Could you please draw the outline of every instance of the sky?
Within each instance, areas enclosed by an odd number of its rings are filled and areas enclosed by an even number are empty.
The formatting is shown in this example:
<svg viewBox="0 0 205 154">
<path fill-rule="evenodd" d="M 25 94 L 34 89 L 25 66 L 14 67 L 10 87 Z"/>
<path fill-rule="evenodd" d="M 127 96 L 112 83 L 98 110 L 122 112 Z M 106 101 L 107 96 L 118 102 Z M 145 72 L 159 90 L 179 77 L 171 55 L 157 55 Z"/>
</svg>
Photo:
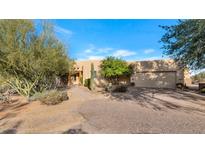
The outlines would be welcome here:
<svg viewBox="0 0 205 154">
<path fill-rule="evenodd" d="M 52 20 L 55 26 L 55 31 L 58 38 L 64 43 L 68 50 L 68 55 L 72 58 L 76 60 L 87 60 L 102 59 L 108 56 L 113 56 L 132 61 L 135 60 L 148 60 L 168 58 L 163 56 L 162 43 L 159 42 L 161 38 L 165 31 L 158 26 L 161 25 L 173 25 L 177 23 L 177 20 L 138 20 L 140 19 L 132 20 L 134 19 L 128 20 L 129 19 L 124 20 L 108 19 L 110 20 L 97 19 L 99 20 L 91 19 L 79 19 L 73 20 L 68 19 L 64 20 Z"/>
</svg>

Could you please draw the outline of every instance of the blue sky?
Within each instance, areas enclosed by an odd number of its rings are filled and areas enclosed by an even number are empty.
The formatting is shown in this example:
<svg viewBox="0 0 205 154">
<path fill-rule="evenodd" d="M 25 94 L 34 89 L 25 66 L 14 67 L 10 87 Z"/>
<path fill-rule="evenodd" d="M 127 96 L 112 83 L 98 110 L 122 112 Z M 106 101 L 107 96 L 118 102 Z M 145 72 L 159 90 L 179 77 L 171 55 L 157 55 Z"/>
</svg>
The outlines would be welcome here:
<svg viewBox="0 0 205 154">
<path fill-rule="evenodd" d="M 177 23 L 177 20 L 120 20 L 105 20 L 101 19 L 97 20 L 89 19 L 91 20 L 79 20 L 81 19 L 73 20 L 67 19 L 65 20 L 53 20 L 55 27 L 55 31 L 59 39 L 62 40 L 68 49 L 68 53 L 71 58 L 78 60 L 97 59 L 101 59 L 107 56 L 114 56 L 119 57 L 126 60 L 143 60 L 162 59 L 162 49 L 160 49 L 162 45 L 159 41 L 162 36 L 164 32 L 158 25 L 172 25 Z"/>
</svg>

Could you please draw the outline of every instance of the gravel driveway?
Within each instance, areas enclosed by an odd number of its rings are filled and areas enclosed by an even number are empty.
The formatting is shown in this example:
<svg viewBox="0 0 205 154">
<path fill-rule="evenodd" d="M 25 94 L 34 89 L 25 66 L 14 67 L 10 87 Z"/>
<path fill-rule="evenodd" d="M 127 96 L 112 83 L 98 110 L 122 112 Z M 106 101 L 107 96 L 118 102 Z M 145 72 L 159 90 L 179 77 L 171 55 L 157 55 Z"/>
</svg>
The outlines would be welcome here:
<svg viewBox="0 0 205 154">
<path fill-rule="evenodd" d="M 205 133 L 205 97 L 195 94 L 188 92 L 177 91 L 173 90 L 146 89 L 134 89 L 136 88 L 129 89 L 129 93 L 115 93 L 110 96 L 106 98 L 101 95 L 92 93 L 88 91 L 83 88 L 77 88 L 73 91 L 77 91 L 79 92 L 74 94 L 80 93 L 84 101 L 77 111 L 84 117 L 85 121 L 80 127 L 84 132 L 91 133 Z"/>
</svg>

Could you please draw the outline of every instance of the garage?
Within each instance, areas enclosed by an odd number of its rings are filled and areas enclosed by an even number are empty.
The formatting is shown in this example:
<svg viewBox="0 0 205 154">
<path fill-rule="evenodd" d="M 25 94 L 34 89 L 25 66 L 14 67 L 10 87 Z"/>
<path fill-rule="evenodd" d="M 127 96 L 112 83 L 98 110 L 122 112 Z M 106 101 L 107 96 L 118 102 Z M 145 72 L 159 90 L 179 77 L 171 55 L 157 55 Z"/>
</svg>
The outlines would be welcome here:
<svg viewBox="0 0 205 154">
<path fill-rule="evenodd" d="M 176 86 L 176 72 L 174 71 L 168 72 L 162 71 L 164 72 L 141 72 L 133 74 L 131 78 L 131 82 L 135 83 L 135 86 L 138 87 L 143 87 L 160 88 L 169 88 L 174 89 Z"/>
</svg>

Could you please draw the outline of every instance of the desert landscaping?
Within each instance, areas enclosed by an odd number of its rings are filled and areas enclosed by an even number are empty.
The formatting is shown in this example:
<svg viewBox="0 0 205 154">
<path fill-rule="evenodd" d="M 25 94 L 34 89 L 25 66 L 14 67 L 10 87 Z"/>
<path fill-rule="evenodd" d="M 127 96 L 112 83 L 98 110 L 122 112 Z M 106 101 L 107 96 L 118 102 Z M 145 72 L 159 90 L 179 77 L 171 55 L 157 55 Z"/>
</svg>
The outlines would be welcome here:
<svg viewBox="0 0 205 154">
<path fill-rule="evenodd" d="M 205 133 L 205 97 L 194 93 L 171 90 L 145 89 L 139 89 L 139 91 L 133 90 L 131 86 L 128 93 L 115 93 L 111 96 L 109 93 L 93 92 L 82 86 L 74 86 L 67 91 L 70 99 L 59 104 L 48 106 L 37 101 L 31 102 L 22 101 L 22 97 L 17 97 L 13 98 L 15 102 L 11 104 L 1 105 L 0 108 L 0 132 L 3 133 L 47 133 L 79 134 L 96 133 L 153 133 Z"/>
<path fill-rule="evenodd" d="M 148 49 L 142 51 L 141 55 L 156 54 L 159 56 L 168 56 L 164 58 L 151 59 L 139 58 L 137 52 L 132 50 L 108 48 L 99 48 L 92 44 L 88 44 L 88 48 L 79 53 L 69 53 L 67 44 L 60 38 L 59 33 L 69 33 L 70 31 L 60 28 L 53 23 L 46 20 L 6 20 L 0 20 L 0 134 L 7 134 L 110 134 L 167 133 L 205 133 L 205 92 L 204 51 L 200 41 L 195 42 L 198 38 L 187 40 L 187 36 L 190 32 L 190 38 L 200 36 L 197 31 L 191 31 L 188 29 L 194 25 L 194 30 L 198 28 L 199 32 L 205 24 L 204 20 L 182 20 L 173 26 L 159 26 L 165 32 L 163 36 L 160 35 L 163 46 L 164 52 Z M 137 26 L 137 21 L 131 21 Z M 76 60 L 76 56 L 81 60 Z M 137 44 L 134 40 L 134 46 Z M 117 21 L 122 25 L 121 21 Z M 95 56 L 87 56 L 93 54 Z M 81 42 L 76 45 L 81 45 Z M 75 24 L 79 26 L 82 24 Z"/>
</svg>

